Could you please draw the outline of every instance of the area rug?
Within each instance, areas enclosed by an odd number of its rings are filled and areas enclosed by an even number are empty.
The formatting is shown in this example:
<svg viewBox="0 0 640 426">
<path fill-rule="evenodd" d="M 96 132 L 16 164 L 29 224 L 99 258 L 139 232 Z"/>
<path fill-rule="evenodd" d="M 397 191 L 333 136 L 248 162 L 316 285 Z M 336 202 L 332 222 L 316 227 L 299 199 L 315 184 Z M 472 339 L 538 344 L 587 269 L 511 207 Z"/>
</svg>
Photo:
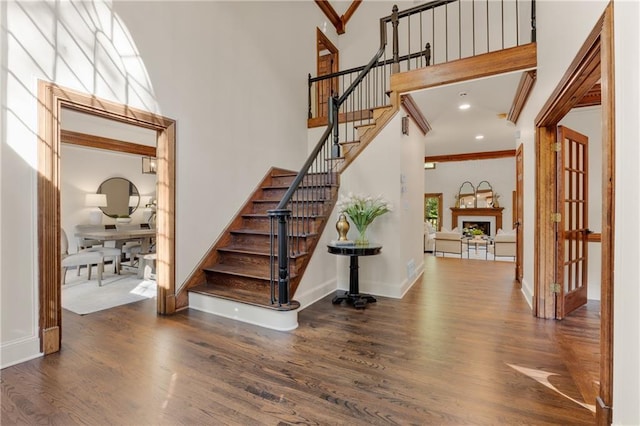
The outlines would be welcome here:
<svg viewBox="0 0 640 426">
<path fill-rule="evenodd" d="M 73 271 L 68 271 L 67 281 L 62 290 L 62 308 L 80 315 L 84 315 L 122 305 L 156 297 L 156 281 L 139 279 L 136 274 L 123 271 L 121 275 L 111 274 L 105 274 L 102 281 L 102 286 L 98 286 L 94 273 L 90 281 L 86 279 L 86 270 L 78 278 Z"/>
</svg>

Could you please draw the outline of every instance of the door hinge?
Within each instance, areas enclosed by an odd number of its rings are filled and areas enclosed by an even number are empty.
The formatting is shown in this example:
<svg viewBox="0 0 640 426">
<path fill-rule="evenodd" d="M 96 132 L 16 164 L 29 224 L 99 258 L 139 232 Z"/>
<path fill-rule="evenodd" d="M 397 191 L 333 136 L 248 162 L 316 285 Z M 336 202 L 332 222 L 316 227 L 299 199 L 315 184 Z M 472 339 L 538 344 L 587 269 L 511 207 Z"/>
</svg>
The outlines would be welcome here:
<svg viewBox="0 0 640 426">
<path fill-rule="evenodd" d="M 560 223 L 562 219 L 561 217 L 561 213 L 551 213 L 551 221 L 554 223 Z"/>
<path fill-rule="evenodd" d="M 551 285 L 551 289 L 552 293 L 560 293 L 561 291 L 561 285 L 557 283 L 552 283 Z"/>
<path fill-rule="evenodd" d="M 560 152 L 562 148 L 562 144 L 558 142 L 552 144 L 552 150 L 556 152 Z"/>
</svg>

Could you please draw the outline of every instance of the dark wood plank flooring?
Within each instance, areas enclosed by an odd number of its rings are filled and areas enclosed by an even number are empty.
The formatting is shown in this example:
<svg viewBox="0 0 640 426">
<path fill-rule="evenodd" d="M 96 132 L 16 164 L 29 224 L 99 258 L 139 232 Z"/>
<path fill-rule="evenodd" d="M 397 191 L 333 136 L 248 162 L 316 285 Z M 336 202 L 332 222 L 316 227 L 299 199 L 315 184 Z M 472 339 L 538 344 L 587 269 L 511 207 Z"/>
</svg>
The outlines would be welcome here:
<svg viewBox="0 0 640 426">
<path fill-rule="evenodd" d="M 168 317 L 155 316 L 155 300 L 140 302 L 85 316 L 64 311 L 62 352 L 1 370 L 1 425 L 24 424 L 148 425 L 423 424 L 481 425 L 552 424 L 594 424 L 594 413 L 576 402 L 584 402 L 583 394 L 590 392 L 593 375 L 582 371 L 597 368 L 598 307 L 588 306 L 562 322 L 534 319 L 513 277 L 513 263 L 426 257 L 425 275 L 402 300 L 384 298 L 362 310 L 331 304 L 331 294 L 299 314 L 299 328 L 292 332 L 277 332 L 190 310 Z M 548 377 L 548 387 L 531 376 Z M 581 349 L 570 349 L 573 341 Z"/>
</svg>

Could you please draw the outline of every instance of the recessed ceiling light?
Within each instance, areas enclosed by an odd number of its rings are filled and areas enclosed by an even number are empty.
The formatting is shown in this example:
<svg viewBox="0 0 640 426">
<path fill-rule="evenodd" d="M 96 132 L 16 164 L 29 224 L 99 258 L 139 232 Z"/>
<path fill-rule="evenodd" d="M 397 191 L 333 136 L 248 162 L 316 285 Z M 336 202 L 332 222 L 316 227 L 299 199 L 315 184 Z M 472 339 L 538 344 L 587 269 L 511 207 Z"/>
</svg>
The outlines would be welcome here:
<svg viewBox="0 0 640 426">
<path fill-rule="evenodd" d="M 460 110 L 465 110 L 470 108 L 470 104 L 466 103 L 465 104 L 461 104 L 459 107 Z"/>
<path fill-rule="evenodd" d="M 475 138 L 476 140 L 480 140 L 484 139 L 484 135 L 478 134 L 480 135 L 476 135 Z"/>
</svg>

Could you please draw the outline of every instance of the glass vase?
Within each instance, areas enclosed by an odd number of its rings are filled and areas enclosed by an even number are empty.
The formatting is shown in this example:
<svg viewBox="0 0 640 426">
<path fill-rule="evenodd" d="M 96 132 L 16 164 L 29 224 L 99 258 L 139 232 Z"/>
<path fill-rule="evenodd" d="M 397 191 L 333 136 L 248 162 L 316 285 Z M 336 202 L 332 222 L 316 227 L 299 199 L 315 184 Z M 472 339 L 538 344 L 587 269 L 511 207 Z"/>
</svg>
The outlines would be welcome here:
<svg viewBox="0 0 640 426">
<path fill-rule="evenodd" d="M 369 243 L 369 241 L 366 234 L 367 226 L 358 229 L 358 236 L 355 242 L 357 246 L 367 246 Z"/>
</svg>

